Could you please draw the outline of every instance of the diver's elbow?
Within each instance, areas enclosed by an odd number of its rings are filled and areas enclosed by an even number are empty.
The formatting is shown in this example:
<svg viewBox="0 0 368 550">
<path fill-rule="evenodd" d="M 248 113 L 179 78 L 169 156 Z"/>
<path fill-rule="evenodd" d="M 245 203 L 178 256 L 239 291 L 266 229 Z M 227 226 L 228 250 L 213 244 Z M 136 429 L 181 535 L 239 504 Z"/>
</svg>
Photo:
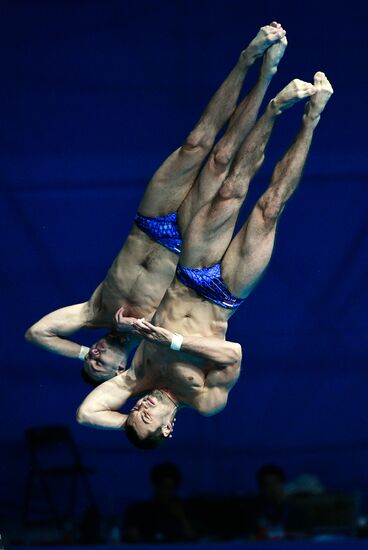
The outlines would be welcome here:
<svg viewBox="0 0 368 550">
<path fill-rule="evenodd" d="M 40 334 L 37 328 L 36 329 L 36 325 L 33 325 L 27 329 L 24 335 L 24 337 L 28 342 L 32 343 L 36 343 L 38 342 L 40 338 Z"/>
<path fill-rule="evenodd" d="M 231 359 L 230 357 L 231 364 L 235 365 L 240 363 L 242 359 L 242 348 L 240 344 L 236 343 L 235 342 L 232 346 L 231 351 Z"/>
<path fill-rule="evenodd" d="M 77 423 L 82 425 L 87 426 L 91 425 L 91 418 L 89 413 L 88 412 L 87 408 L 82 405 L 77 409 L 76 414 L 76 419 Z"/>
</svg>

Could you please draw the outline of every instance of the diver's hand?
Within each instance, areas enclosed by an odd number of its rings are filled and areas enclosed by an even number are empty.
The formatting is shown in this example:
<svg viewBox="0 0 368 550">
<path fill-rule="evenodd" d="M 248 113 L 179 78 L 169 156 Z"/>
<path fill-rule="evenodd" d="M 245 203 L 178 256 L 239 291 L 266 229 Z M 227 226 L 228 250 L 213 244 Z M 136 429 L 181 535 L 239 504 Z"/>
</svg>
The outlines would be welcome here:
<svg viewBox="0 0 368 550">
<path fill-rule="evenodd" d="M 156 344 L 165 346 L 170 347 L 171 342 L 174 335 L 172 332 L 164 328 L 156 326 L 147 321 L 145 318 L 134 320 L 133 325 L 133 332 L 146 340 Z"/>
<path fill-rule="evenodd" d="M 115 327 L 118 332 L 134 332 L 134 325 L 133 327 L 134 322 L 138 321 L 139 320 L 133 317 L 125 317 L 124 314 L 124 307 L 120 307 L 117 311 L 114 318 Z"/>
</svg>

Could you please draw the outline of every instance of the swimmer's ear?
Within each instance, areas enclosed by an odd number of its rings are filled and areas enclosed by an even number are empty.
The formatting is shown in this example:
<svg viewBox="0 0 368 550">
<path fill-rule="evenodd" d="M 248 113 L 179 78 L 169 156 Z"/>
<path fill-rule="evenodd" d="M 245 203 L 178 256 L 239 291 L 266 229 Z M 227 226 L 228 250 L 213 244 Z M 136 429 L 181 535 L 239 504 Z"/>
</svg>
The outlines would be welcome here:
<svg viewBox="0 0 368 550">
<path fill-rule="evenodd" d="M 119 374 L 123 373 L 126 369 L 127 365 L 126 366 L 126 362 L 125 360 L 123 361 L 118 365 L 117 370 L 117 374 Z"/>
<path fill-rule="evenodd" d="M 169 437 L 171 434 L 173 430 L 172 424 L 170 423 L 169 423 L 162 427 L 162 432 L 165 438 Z"/>
</svg>

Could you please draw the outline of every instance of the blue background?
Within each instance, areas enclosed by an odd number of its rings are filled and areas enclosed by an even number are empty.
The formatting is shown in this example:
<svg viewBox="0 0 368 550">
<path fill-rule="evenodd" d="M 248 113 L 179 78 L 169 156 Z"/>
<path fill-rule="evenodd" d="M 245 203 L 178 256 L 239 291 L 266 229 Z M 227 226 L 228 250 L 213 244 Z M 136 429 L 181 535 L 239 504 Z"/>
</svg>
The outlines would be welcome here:
<svg viewBox="0 0 368 550">
<path fill-rule="evenodd" d="M 238 493 L 255 489 L 254 472 L 264 462 L 274 461 L 285 467 L 290 478 L 305 471 L 317 474 L 328 489 L 367 489 L 368 430 L 367 419 L 367 259 L 368 221 L 366 148 L 367 144 L 367 17 L 365 0 L 353 0 L 341 7 L 333 2 L 260 2 L 198 0 L 121 2 L 107 1 L 2 1 L 0 24 L 1 72 L 0 162 L 3 193 L 0 214 L 2 229 L 2 325 L 1 362 L 3 370 L 0 475 L 2 508 L 19 508 L 27 462 L 22 435 L 26 427 L 55 421 L 69 424 L 88 464 L 96 468 L 93 483 L 102 510 L 107 514 L 117 513 L 125 502 L 149 495 L 148 472 L 152 465 L 163 460 L 176 460 L 184 474 L 183 492 Z M 242 343 L 245 357 L 243 372 L 225 411 L 209 420 L 187 410 L 179 415 L 174 437 L 162 450 L 147 455 L 132 448 L 120 433 L 90 430 L 75 424 L 75 410 L 88 390 L 79 377 L 80 364 L 49 354 L 24 342 L 23 331 L 46 312 L 65 305 L 86 300 L 105 274 L 129 230 L 139 200 L 152 173 L 193 127 L 203 108 L 258 28 L 276 18 L 287 29 L 289 46 L 269 93 L 268 100 L 293 77 L 311 80 L 316 70 L 325 70 L 336 91 L 318 127 L 303 181 L 281 219 L 274 256 L 267 275 L 231 322 L 228 338 Z M 300 105 L 285 114 L 272 135 L 264 167 L 253 184 L 243 217 L 267 184 L 273 166 L 295 134 L 303 111 Z M 96 337 L 86 333 L 80 341 L 90 344 Z M 257 73 L 255 68 L 246 82 L 247 89 Z"/>
</svg>

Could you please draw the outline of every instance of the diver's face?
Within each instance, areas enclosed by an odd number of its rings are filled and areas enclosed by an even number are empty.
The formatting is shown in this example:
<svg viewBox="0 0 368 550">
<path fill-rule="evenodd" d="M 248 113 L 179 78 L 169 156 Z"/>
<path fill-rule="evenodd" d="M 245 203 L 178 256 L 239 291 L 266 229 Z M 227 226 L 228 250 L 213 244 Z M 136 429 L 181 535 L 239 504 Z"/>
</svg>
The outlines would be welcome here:
<svg viewBox="0 0 368 550">
<path fill-rule="evenodd" d="M 148 435 L 154 432 L 159 428 L 162 427 L 164 435 L 168 435 L 172 430 L 176 408 L 173 409 L 172 403 L 162 391 L 158 390 L 154 390 L 137 401 L 135 405 L 131 410 L 129 414 L 129 422 L 134 425 L 139 437 L 144 438 Z"/>
<path fill-rule="evenodd" d="M 94 344 L 91 347 L 85 358 L 84 368 L 88 375 L 96 381 L 104 381 L 109 379 L 124 371 L 126 367 L 127 358 L 127 354 L 124 348 L 124 343 L 111 342 L 108 337 L 104 337 Z"/>
</svg>

